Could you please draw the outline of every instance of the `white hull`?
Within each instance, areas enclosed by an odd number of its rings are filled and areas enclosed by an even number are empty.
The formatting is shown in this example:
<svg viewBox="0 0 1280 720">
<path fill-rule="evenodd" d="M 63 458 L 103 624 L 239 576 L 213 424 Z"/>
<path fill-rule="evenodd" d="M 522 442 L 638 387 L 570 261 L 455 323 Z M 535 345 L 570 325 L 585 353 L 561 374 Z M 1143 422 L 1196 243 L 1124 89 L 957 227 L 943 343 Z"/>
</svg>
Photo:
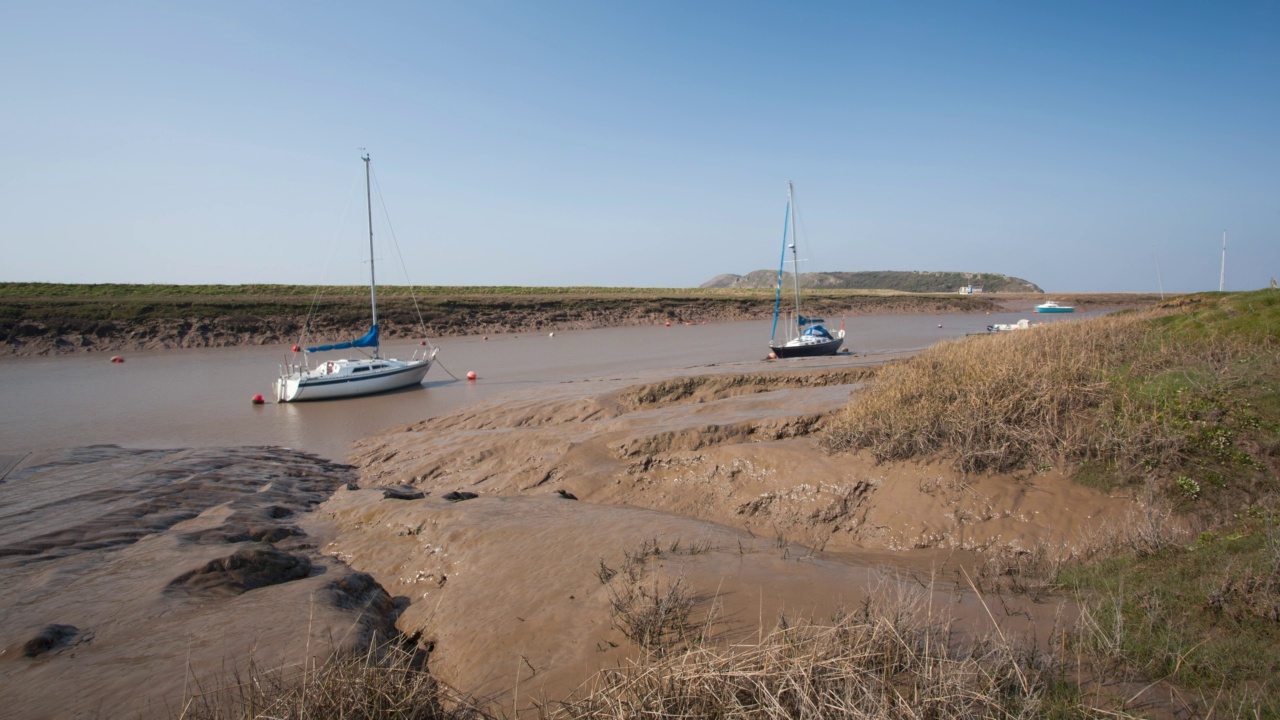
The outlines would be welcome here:
<svg viewBox="0 0 1280 720">
<path fill-rule="evenodd" d="M 343 398 L 369 395 L 419 385 L 427 373 L 434 358 L 434 351 L 430 357 L 406 361 L 390 359 L 370 360 L 341 360 L 324 363 L 313 369 L 301 369 L 283 374 L 277 381 L 277 402 L 294 402 Z"/>
</svg>

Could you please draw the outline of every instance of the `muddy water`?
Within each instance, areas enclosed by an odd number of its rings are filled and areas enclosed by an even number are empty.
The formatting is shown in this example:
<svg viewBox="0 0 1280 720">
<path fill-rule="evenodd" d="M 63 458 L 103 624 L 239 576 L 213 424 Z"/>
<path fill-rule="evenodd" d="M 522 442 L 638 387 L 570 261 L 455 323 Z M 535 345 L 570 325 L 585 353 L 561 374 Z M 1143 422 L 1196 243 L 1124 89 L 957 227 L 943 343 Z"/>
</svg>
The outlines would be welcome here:
<svg viewBox="0 0 1280 720">
<path fill-rule="evenodd" d="M 433 367 L 422 387 L 373 397 L 304 404 L 274 404 L 271 386 L 278 367 L 287 357 L 286 347 L 266 347 L 158 351 L 129 354 L 124 364 L 112 364 L 101 354 L 0 360 L 0 474 L 6 458 L 21 457 L 32 451 L 106 443 L 132 447 L 215 447 L 249 445 L 275 445 L 316 453 L 336 461 L 346 458 L 349 443 L 389 427 L 435 416 L 480 399 L 518 389 L 603 375 L 622 376 L 663 368 L 694 368 L 759 360 L 767 353 L 768 321 L 687 326 L 615 328 L 558 332 L 554 336 L 519 334 L 441 340 L 440 365 Z M 983 332 L 988 324 L 1036 316 L 1023 313 L 957 316 L 905 315 L 859 317 L 848 321 L 847 363 L 862 357 L 916 350 L 944 339 Z M 481 378 L 475 383 L 453 380 L 446 370 L 459 378 L 474 370 Z M 253 407 L 249 399 L 255 394 L 263 394 L 269 403 Z M 412 348 L 389 346 L 391 355 Z"/>
</svg>

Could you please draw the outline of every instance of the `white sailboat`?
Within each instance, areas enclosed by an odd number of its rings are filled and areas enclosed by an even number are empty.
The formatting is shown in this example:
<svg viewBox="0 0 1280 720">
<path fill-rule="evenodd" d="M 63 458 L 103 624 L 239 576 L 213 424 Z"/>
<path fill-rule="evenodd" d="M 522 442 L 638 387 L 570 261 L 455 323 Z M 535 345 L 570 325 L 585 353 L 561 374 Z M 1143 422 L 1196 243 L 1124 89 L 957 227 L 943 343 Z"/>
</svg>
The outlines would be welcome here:
<svg viewBox="0 0 1280 720">
<path fill-rule="evenodd" d="M 801 314 L 799 284 L 799 261 L 797 256 L 794 211 L 793 185 L 788 181 L 788 201 L 784 219 L 783 247 L 776 288 L 774 321 L 770 344 L 771 357 L 780 358 L 810 357 L 836 354 L 840 349 L 846 333 L 842 326 L 833 336 L 821 323 L 826 322 L 821 318 L 806 318 Z M 778 322 L 780 315 L 782 286 L 788 248 L 792 255 L 794 303 L 795 310 L 794 323 L 788 321 L 784 339 L 780 341 L 778 337 Z"/>
<path fill-rule="evenodd" d="M 305 348 L 301 361 L 295 359 L 282 368 L 276 384 L 277 403 L 354 397 L 384 392 L 420 384 L 430 368 L 438 349 L 415 351 L 410 359 L 383 358 L 380 353 L 377 308 L 377 290 L 374 255 L 370 173 L 370 158 L 367 153 L 362 157 L 365 167 L 369 238 L 370 293 L 372 325 L 365 335 L 355 340 Z M 319 362 L 313 368 L 308 359 L 312 353 L 336 351 L 345 349 L 371 349 L 372 354 L 359 358 L 345 358 Z"/>
</svg>

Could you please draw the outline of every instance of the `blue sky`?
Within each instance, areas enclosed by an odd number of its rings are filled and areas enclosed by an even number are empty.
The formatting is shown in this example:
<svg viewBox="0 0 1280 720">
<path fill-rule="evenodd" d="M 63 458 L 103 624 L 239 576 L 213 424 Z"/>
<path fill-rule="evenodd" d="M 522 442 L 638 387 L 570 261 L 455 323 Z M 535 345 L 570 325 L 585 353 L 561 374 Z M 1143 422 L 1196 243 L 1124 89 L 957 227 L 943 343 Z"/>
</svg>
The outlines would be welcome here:
<svg viewBox="0 0 1280 720">
<path fill-rule="evenodd" d="M 1227 289 L 1256 289 L 1280 274 L 1280 2 L 1085 2 L 598 2 L 591 1 L 404 3 L 5 3 L 0 6 L 0 244 L 0 281 L 235 283 L 361 283 L 361 148 L 368 148 L 406 269 L 401 271 L 393 249 L 379 249 L 381 279 L 416 284 L 694 286 L 717 274 L 773 267 L 778 254 L 787 180 L 794 181 L 801 215 L 802 270 L 934 270 L 999 272 L 1028 279 L 1051 291 L 1155 291 L 1157 253 L 1166 291 L 1217 289 L 1222 232 L 1229 232 Z"/>
</svg>

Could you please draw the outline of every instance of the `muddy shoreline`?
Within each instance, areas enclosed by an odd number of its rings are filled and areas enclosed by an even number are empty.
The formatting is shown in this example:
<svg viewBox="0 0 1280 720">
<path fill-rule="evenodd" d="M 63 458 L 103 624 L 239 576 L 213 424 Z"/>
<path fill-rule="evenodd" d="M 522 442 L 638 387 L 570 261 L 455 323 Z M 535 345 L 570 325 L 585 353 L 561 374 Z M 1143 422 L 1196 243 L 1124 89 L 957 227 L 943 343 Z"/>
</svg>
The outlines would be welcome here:
<svg viewBox="0 0 1280 720">
<path fill-rule="evenodd" d="M 0 357 L 48 356 L 78 353 L 287 344 L 299 342 L 309 302 L 294 296 L 264 297 L 40 297 L 0 296 Z M 774 298 L 768 294 L 716 294 L 708 291 L 703 294 L 671 295 L 618 292 L 596 294 L 551 293 L 535 296 L 500 295 L 432 296 L 417 302 L 396 295 L 379 302 L 381 333 L 387 339 L 420 339 L 423 333 L 417 319 L 420 312 L 429 338 L 627 326 L 758 320 L 773 316 Z M 806 296 L 806 311 L 832 319 L 869 314 L 947 314 L 1026 310 L 1046 296 L 1037 294 L 941 295 L 815 293 Z M 323 306 L 312 317 L 307 329 L 310 338 L 326 341 L 362 335 L 367 329 L 368 305 L 363 297 L 341 297 Z M 1151 302 L 1149 295 L 1055 295 L 1082 308 L 1134 306 Z"/>
</svg>

